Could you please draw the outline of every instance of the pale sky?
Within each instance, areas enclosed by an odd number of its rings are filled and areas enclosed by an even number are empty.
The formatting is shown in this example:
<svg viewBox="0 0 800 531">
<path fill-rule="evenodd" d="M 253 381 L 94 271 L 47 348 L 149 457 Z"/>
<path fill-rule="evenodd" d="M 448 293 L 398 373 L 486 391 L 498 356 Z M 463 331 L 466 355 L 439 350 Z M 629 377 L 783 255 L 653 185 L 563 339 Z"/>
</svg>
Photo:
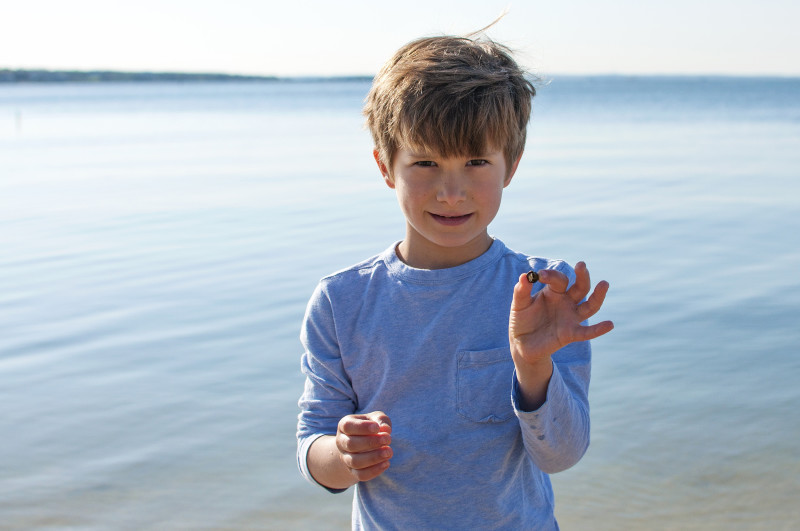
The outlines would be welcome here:
<svg viewBox="0 0 800 531">
<path fill-rule="evenodd" d="M 287 76 L 310 75 L 372 75 L 399 46 L 419 36 L 445 33 L 463 34 L 485 26 L 507 8 L 510 13 L 488 32 L 489 36 L 514 48 L 521 63 L 539 74 L 695 74 L 800 75 L 800 3 L 796 0 L 673 0 L 669 1 L 625 0 L 533 0 L 529 1 L 461 0 L 330 1 L 210 0 L 0 0 L 0 68 L 29 68 L 95 70 L 212 72 Z"/>
</svg>

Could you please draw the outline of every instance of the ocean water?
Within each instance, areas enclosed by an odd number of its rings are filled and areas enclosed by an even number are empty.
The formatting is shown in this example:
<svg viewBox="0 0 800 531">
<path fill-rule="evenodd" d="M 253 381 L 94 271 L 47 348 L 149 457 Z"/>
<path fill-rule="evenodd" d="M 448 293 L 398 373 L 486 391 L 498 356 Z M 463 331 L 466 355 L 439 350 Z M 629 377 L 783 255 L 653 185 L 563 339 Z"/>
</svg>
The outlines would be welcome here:
<svg viewBox="0 0 800 531">
<path fill-rule="evenodd" d="M 391 191 L 380 180 L 359 111 L 367 82 L 292 82 L 278 83 L 0 85 L 0 529 L 348 529 L 351 494 L 331 495 L 303 482 L 295 466 L 296 401 L 301 391 L 299 327 L 307 300 L 319 277 L 381 251 L 403 236 L 403 220 Z M 554 477 L 557 515 L 563 529 L 796 529 L 800 522 L 800 347 L 800 79 L 623 77 L 554 77 L 539 88 L 525 156 L 490 231 L 518 251 L 588 263 L 593 279 L 608 279 L 612 288 L 599 318 L 615 320 L 616 330 L 594 342 L 591 447 L 580 464 Z"/>
</svg>

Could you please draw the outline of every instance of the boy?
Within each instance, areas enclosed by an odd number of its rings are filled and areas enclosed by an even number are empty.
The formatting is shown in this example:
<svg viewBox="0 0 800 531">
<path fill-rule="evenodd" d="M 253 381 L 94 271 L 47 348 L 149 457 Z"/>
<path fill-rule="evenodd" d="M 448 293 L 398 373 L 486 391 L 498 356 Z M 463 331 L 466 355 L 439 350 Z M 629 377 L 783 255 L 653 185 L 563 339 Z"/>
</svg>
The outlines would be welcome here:
<svg viewBox="0 0 800 531">
<path fill-rule="evenodd" d="M 503 189 L 510 183 L 522 155 L 534 89 L 505 47 L 484 39 L 438 37 L 419 39 L 401 48 L 375 78 L 364 109 L 375 144 L 374 157 L 388 187 L 395 190 L 406 221 L 406 237 L 383 253 L 323 279 L 310 300 L 301 333 L 303 345 L 302 370 L 307 377 L 298 428 L 298 464 L 305 477 L 335 493 L 356 485 L 353 507 L 354 529 L 556 529 L 549 474 L 569 468 L 581 458 L 589 443 L 588 387 L 590 372 L 590 340 L 613 329 L 609 321 L 585 327 L 582 323 L 600 309 L 609 285 L 601 281 L 587 300 L 590 284 L 587 267 L 580 262 L 573 271 L 566 263 L 518 254 L 487 234 L 487 227 L 499 209 Z"/>
</svg>

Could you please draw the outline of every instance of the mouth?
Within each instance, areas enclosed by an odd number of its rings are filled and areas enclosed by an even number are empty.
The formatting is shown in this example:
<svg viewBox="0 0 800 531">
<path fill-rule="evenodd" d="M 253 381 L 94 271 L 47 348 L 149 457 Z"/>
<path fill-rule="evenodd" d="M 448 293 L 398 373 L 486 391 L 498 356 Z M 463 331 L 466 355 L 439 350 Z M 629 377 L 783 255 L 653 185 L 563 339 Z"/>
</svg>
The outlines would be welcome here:
<svg viewBox="0 0 800 531">
<path fill-rule="evenodd" d="M 472 217 L 472 213 L 456 216 L 451 216 L 441 215 L 430 213 L 434 220 L 443 225 L 451 226 L 455 226 L 460 225 L 468 221 Z"/>
</svg>

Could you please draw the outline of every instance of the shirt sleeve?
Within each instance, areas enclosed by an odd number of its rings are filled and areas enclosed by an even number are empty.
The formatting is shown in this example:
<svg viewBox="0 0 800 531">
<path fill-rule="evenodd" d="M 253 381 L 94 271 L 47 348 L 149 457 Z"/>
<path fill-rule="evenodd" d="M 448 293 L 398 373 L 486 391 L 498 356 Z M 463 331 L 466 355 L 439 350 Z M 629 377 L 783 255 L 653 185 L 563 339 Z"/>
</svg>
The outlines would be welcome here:
<svg viewBox="0 0 800 531">
<path fill-rule="evenodd" d="M 301 371 L 306 377 L 304 391 L 298 403 L 301 411 L 298 418 L 297 439 L 297 453 L 298 467 L 302 475 L 313 484 L 319 485 L 308 470 L 307 462 L 308 450 L 314 441 L 324 435 L 336 435 L 339 419 L 355 411 L 356 399 L 350 380 L 345 370 L 337 340 L 332 306 L 322 284 L 319 284 L 308 305 L 301 331 L 301 341 L 304 347 L 304 352 L 301 357 Z M 332 492 L 342 492 L 347 489 L 332 489 L 322 486 Z"/>
<path fill-rule="evenodd" d="M 561 352 L 554 354 L 553 372 L 548 387 L 545 403 L 534 411 L 523 411 L 520 407 L 520 392 L 515 371 L 513 376 L 512 401 L 520 424 L 525 447 L 532 460 L 544 472 L 550 474 L 566 470 L 578 462 L 588 448 L 590 437 L 590 423 L 587 393 L 589 378 L 589 366 L 574 360 L 558 362 L 555 358 L 574 357 L 574 352 Z M 588 342 L 579 344 L 574 350 L 585 351 L 588 357 L 590 348 Z"/>
</svg>

